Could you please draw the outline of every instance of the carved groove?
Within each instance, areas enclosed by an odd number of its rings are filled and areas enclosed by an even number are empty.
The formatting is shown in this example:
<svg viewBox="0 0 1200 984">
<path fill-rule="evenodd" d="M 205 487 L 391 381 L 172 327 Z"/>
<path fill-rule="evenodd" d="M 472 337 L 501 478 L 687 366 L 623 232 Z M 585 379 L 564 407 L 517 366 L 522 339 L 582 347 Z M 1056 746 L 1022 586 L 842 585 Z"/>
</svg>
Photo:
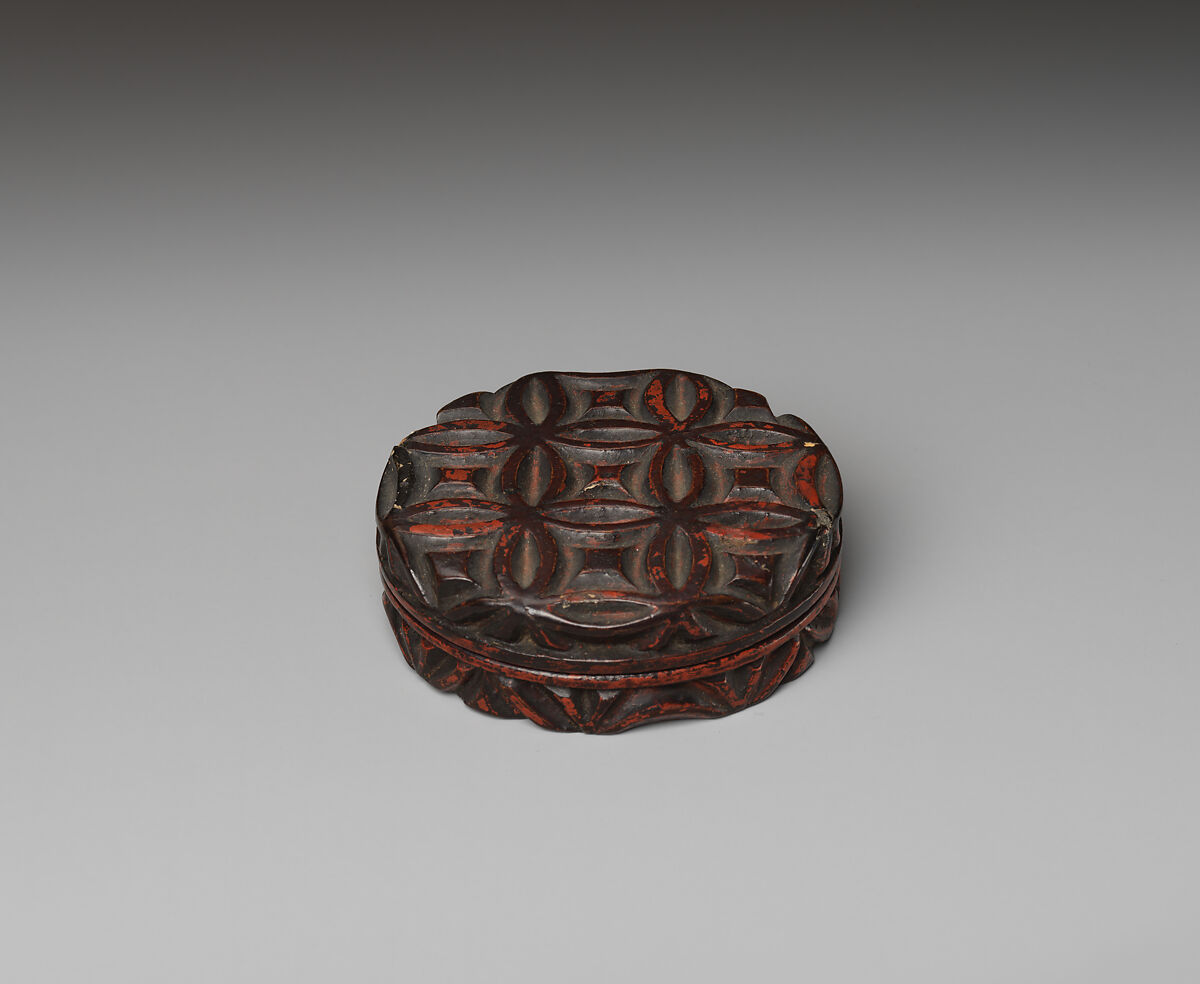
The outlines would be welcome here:
<svg viewBox="0 0 1200 984">
<path fill-rule="evenodd" d="M 740 711 L 769 697 L 784 683 L 801 675 L 813 663 L 813 647 L 829 638 L 837 612 L 838 596 L 836 588 L 815 621 L 782 637 L 758 659 L 726 671 L 678 683 L 640 688 L 608 689 L 555 686 L 511 677 L 463 664 L 451 650 L 424 637 L 384 594 L 384 604 L 405 659 L 415 671 L 438 689 L 457 694 L 468 707 L 503 718 L 524 717 L 547 729 L 612 735 L 652 721 L 680 718 L 719 717 Z"/>
</svg>

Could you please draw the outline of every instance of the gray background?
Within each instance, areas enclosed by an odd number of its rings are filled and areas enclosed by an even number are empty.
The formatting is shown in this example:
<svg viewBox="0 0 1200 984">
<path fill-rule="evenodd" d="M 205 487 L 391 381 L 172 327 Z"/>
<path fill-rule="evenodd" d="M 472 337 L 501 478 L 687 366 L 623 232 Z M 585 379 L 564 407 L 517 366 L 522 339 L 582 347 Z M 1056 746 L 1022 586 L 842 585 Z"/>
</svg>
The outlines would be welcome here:
<svg viewBox="0 0 1200 984">
<path fill-rule="evenodd" d="M 634 981 L 1193 981 L 1198 979 L 1196 537 L 1200 219 L 1196 23 L 1174 9 L 990 5 L 464 8 L 359 12 L 38 8 L 9 18 L 0 65 L 0 291 L 0 631 L 0 976 L 15 982 Z M 371 526 L 375 488 L 389 448 L 449 399 L 542 368 L 609 370 L 664 365 L 713 374 L 807 418 L 836 452 L 846 482 L 846 563 L 841 624 L 807 676 L 763 705 L 722 721 L 660 725 L 611 739 L 564 736 L 475 714 L 424 685 L 401 661 L 380 605 Z"/>
</svg>

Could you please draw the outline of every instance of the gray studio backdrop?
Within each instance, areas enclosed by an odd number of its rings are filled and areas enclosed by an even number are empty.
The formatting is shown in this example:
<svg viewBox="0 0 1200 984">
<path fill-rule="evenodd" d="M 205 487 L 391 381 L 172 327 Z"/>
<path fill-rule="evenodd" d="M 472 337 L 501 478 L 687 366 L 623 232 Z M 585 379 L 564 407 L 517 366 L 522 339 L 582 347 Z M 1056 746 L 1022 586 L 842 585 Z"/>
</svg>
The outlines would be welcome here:
<svg viewBox="0 0 1200 984">
<path fill-rule="evenodd" d="M 1162 982 L 1198 980 L 1196 539 L 1200 216 L 1195 27 L 1187 13 L 996 6 L 776 8 L 395 15 L 387 22 L 267 13 L 31 20 L 4 42 L 0 176 L 0 667 L 0 978 L 15 982 L 476 982 L 483 981 Z M 846 556 L 841 623 L 809 674 L 762 705 L 722 721 L 660 725 L 613 738 L 564 736 L 475 714 L 423 684 L 401 661 L 380 604 L 371 525 L 375 487 L 390 447 L 454 397 L 542 368 L 613 370 L 676 365 L 756 390 L 811 422 L 837 455 L 846 483 Z"/>
</svg>

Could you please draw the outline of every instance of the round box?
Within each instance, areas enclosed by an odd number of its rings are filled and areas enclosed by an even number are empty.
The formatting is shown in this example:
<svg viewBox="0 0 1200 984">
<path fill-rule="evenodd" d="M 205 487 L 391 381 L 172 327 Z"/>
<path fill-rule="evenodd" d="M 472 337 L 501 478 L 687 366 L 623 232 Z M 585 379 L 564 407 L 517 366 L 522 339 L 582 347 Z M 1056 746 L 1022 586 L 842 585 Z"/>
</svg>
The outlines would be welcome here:
<svg viewBox="0 0 1200 984">
<path fill-rule="evenodd" d="M 501 717 L 523 717 L 554 730 L 610 733 L 664 718 L 724 716 L 762 700 L 812 665 L 813 645 L 830 637 L 837 611 L 841 534 L 841 481 L 832 456 L 810 427 L 794 415 L 774 416 L 763 396 L 703 376 L 670 369 L 596 374 L 545 372 L 532 374 L 496 391 L 470 394 L 442 409 L 436 425 L 413 433 L 392 451 L 379 488 L 377 541 L 386 610 L 407 661 L 427 681 L 479 710 Z"/>
</svg>

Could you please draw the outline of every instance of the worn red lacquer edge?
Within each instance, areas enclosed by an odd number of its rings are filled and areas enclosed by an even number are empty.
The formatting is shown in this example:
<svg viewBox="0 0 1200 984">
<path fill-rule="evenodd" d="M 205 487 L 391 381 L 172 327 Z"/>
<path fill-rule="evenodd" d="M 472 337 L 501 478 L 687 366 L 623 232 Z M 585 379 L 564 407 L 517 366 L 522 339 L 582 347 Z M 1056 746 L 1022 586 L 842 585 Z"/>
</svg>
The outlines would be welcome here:
<svg viewBox="0 0 1200 984">
<path fill-rule="evenodd" d="M 802 630 L 818 616 L 839 584 L 841 560 L 839 551 L 821 581 L 817 600 L 810 606 L 793 610 L 792 614 L 800 617 L 775 624 L 773 632 L 765 638 L 719 657 L 671 668 L 647 672 L 593 673 L 540 670 L 489 655 L 483 647 L 438 631 L 417 613 L 384 577 L 385 601 L 399 611 L 411 628 L 427 640 L 451 652 L 455 658 L 466 664 L 513 678 L 552 685 L 604 689 L 623 689 L 668 684 L 706 677 L 753 661 L 791 632 Z"/>
</svg>

